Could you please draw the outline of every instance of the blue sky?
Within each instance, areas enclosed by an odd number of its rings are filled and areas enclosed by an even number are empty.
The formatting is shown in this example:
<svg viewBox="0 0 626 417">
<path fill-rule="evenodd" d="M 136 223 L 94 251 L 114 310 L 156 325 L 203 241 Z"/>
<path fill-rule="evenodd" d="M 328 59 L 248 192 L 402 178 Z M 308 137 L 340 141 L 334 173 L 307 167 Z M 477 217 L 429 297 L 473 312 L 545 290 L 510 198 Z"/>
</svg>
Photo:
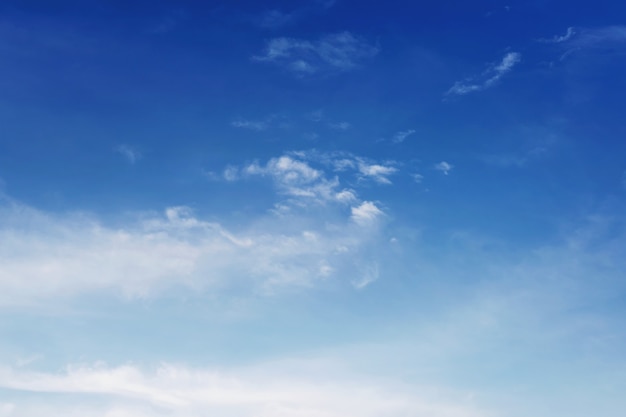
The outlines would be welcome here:
<svg viewBox="0 0 626 417">
<path fill-rule="evenodd" d="M 487 417 L 624 415 L 626 382 L 626 127 L 622 118 L 626 104 L 626 6 L 616 1 L 572 2 L 358 2 L 323 0 L 281 2 L 67 1 L 48 2 L 4 0 L 0 10 L 0 417 L 55 415 L 98 417 L 218 416 L 231 417 Z"/>
</svg>

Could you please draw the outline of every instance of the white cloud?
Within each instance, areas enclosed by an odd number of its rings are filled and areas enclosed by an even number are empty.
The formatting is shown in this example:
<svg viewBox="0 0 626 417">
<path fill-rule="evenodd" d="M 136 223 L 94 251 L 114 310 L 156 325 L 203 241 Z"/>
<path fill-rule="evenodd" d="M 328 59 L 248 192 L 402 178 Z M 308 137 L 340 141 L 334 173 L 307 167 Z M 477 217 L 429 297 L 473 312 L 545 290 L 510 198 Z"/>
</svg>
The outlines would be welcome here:
<svg viewBox="0 0 626 417">
<path fill-rule="evenodd" d="M 592 56 L 597 53 L 601 53 L 610 55 L 617 54 L 621 54 L 624 42 L 626 44 L 626 26 L 622 25 L 616 25 L 594 28 L 569 28 L 564 36 L 556 36 L 551 39 L 542 39 L 539 41 L 555 44 L 564 50 L 560 57 L 560 61 L 564 61 L 568 57 L 572 55 L 581 55 L 583 56 L 591 54 L 587 59 L 596 59 Z"/>
<path fill-rule="evenodd" d="M 412 175 L 413 178 L 416 183 L 421 183 L 423 180 L 424 176 L 418 173 L 416 173 Z"/>
<path fill-rule="evenodd" d="M 71 394 L 71 410 L 81 410 L 81 414 L 68 414 L 98 417 L 153 417 L 167 415 L 194 417 L 213 415 L 228 417 L 384 417 L 392 415 L 435 417 L 481 417 L 485 415 L 476 408 L 433 389 L 388 381 L 369 376 L 358 375 L 339 369 L 333 361 L 315 358 L 307 360 L 276 362 L 238 369 L 198 369 L 166 363 L 151 371 L 144 371 L 133 364 L 111 367 L 104 364 L 68 366 L 62 373 L 48 373 L 0 368 L 0 387 L 31 394 L 27 398 L 43 398 L 43 394 Z M 32 403 L 18 398 L 17 402 L 0 404 L 0 412 L 8 416 L 33 417 L 43 410 L 37 408 L 37 402 Z M 49 401 L 45 415 L 64 415 L 70 407 Z M 95 403 L 88 399 L 95 393 L 102 399 Z"/>
<path fill-rule="evenodd" d="M 283 66 L 300 75 L 310 74 L 324 70 L 345 71 L 357 67 L 359 63 L 368 58 L 375 56 L 378 52 L 378 48 L 367 43 L 348 32 L 343 32 L 323 37 L 317 41 L 313 41 L 291 38 L 276 38 L 268 41 L 263 55 L 254 56 L 253 60 L 264 62 L 271 62 Z"/>
<path fill-rule="evenodd" d="M 494 69 L 497 75 L 501 75 L 504 74 L 512 69 L 514 65 L 521 61 L 521 54 L 515 52 L 511 52 L 506 54 L 502 60 Z"/>
<path fill-rule="evenodd" d="M 341 207 L 359 202 L 352 190 L 337 190 L 334 183 L 318 182 L 307 187 L 301 185 L 316 180 L 319 174 L 314 170 L 290 160 L 279 159 L 268 165 L 294 193 L 308 193 L 338 202 L 337 208 L 325 207 L 280 217 L 269 214 L 253 220 L 235 232 L 216 222 L 209 222 L 194 216 L 192 210 L 186 207 L 170 207 L 163 215 L 147 214 L 123 226 L 111 227 L 92 217 L 84 214 L 52 215 L 15 203 L 0 207 L 0 305 L 37 303 L 52 299 L 60 300 L 86 294 L 118 295 L 128 298 L 142 298 L 160 296 L 174 287 L 197 292 L 212 292 L 231 287 L 247 287 L 251 293 L 273 293 L 289 287 L 302 288 L 316 285 L 320 276 L 320 265 L 327 265 L 326 271 L 348 268 L 361 257 L 360 250 L 377 242 L 376 234 L 357 229 Z M 338 253 L 338 247 L 347 248 L 347 253 Z M 310 240 L 311 233 L 315 234 L 316 240 Z"/>
<path fill-rule="evenodd" d="M 271 174 L 280 179 L 281 182 L 288 184 L 294 184 L 309 183 L 314 181 L 321 177 L 322 173 L 318 170 L 311 168 L 310 166 L 303 162 L 295 160 L 288 156 L 281 156 L 281 157 L 270 160 L 267 165 L 266 170 Z"/>
<path fill-rule="evenodd" d="M 396 174 L 399 170 L 393 165 L 397 164 L 393 161 L 389 161 L 382 163 L 378 163 L 367 158 L 356 156 L 348 152 L 320 152 L 313 150 L 307 151 L 296 151 L 289 154 L 306 161 L 315 162 L 331 169 L 337 173 L 354 173 L 359 180 L 369 179 L 381 184 L 391 184 L 390 176 Z"/>
<path fill-rule="evenodd" d="M 334 159 L 331 162 L 333 166 L 333 169 L 337 171 L 344 171 L 348 169 L 354 169 L 358 164 L 354 159 L 350 159 L 341 157 L 342 158 Z"/>
<path fill-rule="evenodd" d="M 121 155 L 131 164 L 135 163 L 142 158 L 142 154 L 136 149 L 128 145 L 123 144 L 116 147 L 115 150 L 117 152 Z"/>
<path fill-rule="evenodd" d="M 339 201 L 345 203 L 349 203 L 353 202 L 357 200 L 357 197 L 354 191 L 346 189 L 343 190 L 335 194 L 335 198 Z M 626 178 L 625 180 L 625 187 L 626 185 Z"/>
<path fill-rule="evenodd" d="M 15 404 L 11 403 L 0 403 L 0 417 L 7 417 L 12 415 L 15 410 Z"/>
<path fill-rule="evenodd" d="M 301 59 L 294 61 L 289 65 L 289 69 L 296 73 L 303 74 L 312 74 L 318 71 L 318 68 L 314 66 L 305 60 Z"/>
<path fill-rule="evenodd" d="M 223 174 L 223 178 L 227 181 L 231 181 L 229 182 L 235 181 L 239 179 L 239 171 L 237 167 L 235 166 L 228 166 L 224 169 Z"/>
<path fill-rule="evenodd" d="M 409 129 L 405 131 L 400 131 L 396 133 L 393 137 L 392 141 L 395 143 L 401 143 L 408 137 L 416 132 L 416 131 L 412 129 Z"/>
<path fill-rule="evenodd" d="M 468 79 L 468 80 L 456 82 L 446 93 L 446 95 L 462 95 L 483 90 L 493 86 L 506 74 L 511 71 L 514 66 L 521 61 L 521 54 L 516 52 L 508 52 L 499 63 L 491 64 L 487 70 L 479 77 L 473 77 Z"/>
<path fill-rule="evenodd" d="M 397 169 L 394 167 L 388 165 L 372 164 L 368 163 L 361 159 L 358 162 L 358 167 L 360 174 L 364 177 L 372 179 L 377 182 L 381 184 L 392 184 L 388 177 L 396 173 Z"/>
<path fill-rule="evenodd" d="M 264 165 L 255 162 L 241 168 L 228 167 L 224 173 L 226 179 L 240 179 L 247 176 L 263 176 L 271 178 L 281 194 L 299 199 L 299 204 L 306 204 L 305 200 L 318 203 L 335 202 L 346 202 L 347 195 L 351 196 L 348 201 L 356 200 L 357 196 L 355 190 L 346 189 L 340 190 L 341 182 L 338 173 L 345 177 L 346 173 L 355 175 L 360 180 L 367 179 L 372 180 L 380 184 L 391 184 L 389 177 L 399 170 L 388 163 L 380 164 L 344 152 L 332 153 L 322 153 L 315 151 L 296 151 L 280 157 L 271 159 Z M 324 172 L 330 168 L 333 172 Z M 313 162 L 317 167 L 312 167 Z"/>
<path fill-rule="evenodd" d="M 351 217 L 353 221 L 362 226 L 366 226 L 375 223 L 378 219 L 384 215 L 383 211 L 376 206 L 373 202 L 367 201 L 363 201 L 359 206 L 351 207 Z"/>
<path fill-rule="evenodd" d="M 281 194 L 300 199 L 304 199 L 320 203 L 331 201 L 341 201 L 336 198 L 338 192 L 339 182 L 338 178 L 326 178 L 323 171 L 311 167 L 307 162 L 299 160 L 287 155 L 276 158 L 271 158 L 266 165 L 262 166 L 257 163 L 250 164 L 240 171 L 244 174 L 250 176 L 260 175 L 261 176 L 267 176 L 271 178 Z"/>
<path fill-rule="evenodd" d="M 565 43 L 569 46 L 583 48 L 601 47 L 601 46 L 613 43 L 621 43 L 626 42 L 626 26 L 606 26 L 608 27 L 580 29 L 576 34 L 577 36 L 564 39 Z"/>
<path fill-rule="evenodd" d="M 361 200 L 356 191 L 341 184 L 338 176 L 328 176 L 324 169 L 312 166 L 310 160 L 319 158 L 332 167 L 337 164 L 359 176 L 371 178 L 380 183 L 389 183 L 387 177 L 397 170 L 392 167 L 372 163 L 347 155 L 339 157 L 303 152 L 272 158 L 264 164 L 256 162 L 242 167 L 227 166 L 221 175 L 224 180 L 234 182 L 253 176 L 268 177 L 275 184 L 279 197 L 273 210 L 232 231 L 217 221 L 206 221 L 197 217 L 188 207 L 170 207 L 162 214 L 147 214 L 117 227 L 108 226 L 95 217 L 84 214 L 51 215 L 9 200 L 0 209 L 0 305 L 36 303 L 46 300 L 70 298 L 83 294 L 119 295 L 130 298 L 159 296 L 173 288 L 204 292 L 244 285 L 250 292 L 272 293 L 288 287 L 311 287 L 321 278 L 345 276 L 360 262 L 364 248 L 378 244 L 376 228 L 369 229 L 384 212 L 373 203 Z"/>
<path fill-rule="evenodd" d="M 577 32 L 575 31 L 573 27 L 568 27 L 565 34 L 563 35 L 556 35 L 552 38 L 550 39 L 542 40 L 545 42 L 556 43 L 560 43 L 565 42 L 571 39 L 575 36 Z"/>
<path fill-rule="evenodd" d="M 437 163 L 434 168 L 439 171 L 441 171 L 444 175 L 448 175 L 451 170 L 453 169 L 453 165 L 452 165 L 445 161 L 444 161 Z"/>
</svg>

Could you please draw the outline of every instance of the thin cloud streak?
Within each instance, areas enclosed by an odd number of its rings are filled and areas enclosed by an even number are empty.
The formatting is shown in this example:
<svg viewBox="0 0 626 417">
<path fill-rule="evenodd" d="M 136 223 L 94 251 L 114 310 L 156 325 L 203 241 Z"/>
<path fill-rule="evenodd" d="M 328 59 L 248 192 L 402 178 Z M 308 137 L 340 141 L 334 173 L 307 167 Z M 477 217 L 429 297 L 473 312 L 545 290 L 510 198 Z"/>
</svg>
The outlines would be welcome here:
<svg viewBox="0 0 626 417">
<path fill-rule="evenodd" d="M 409 129 L 405 131 L 400 131 L 395 134 L 392 139 L 393 143 L 401 143 L 405 141 L 407 137 L 408 137 L 412 135 L 417 132 L 413 129 Z"/>
<path fill-rule="evenodd" d="M 501 78 L 512 70 L 514 66 L 518 64 L 521 60 L 521 54 L 516 52 L 508 52 L 499 63 L 493 64 L 479 77 L 473 77 L 466 80 L 457 82 L 444 94 L 448 96 L 453 95 L 464 95 L 475 92 L 481 91 L 494 86 Z"/>
<path fill-rule="evenodd" d="M 274 63 L 287 69 L 300 76 L 321 72 L 336 71 L 346 71 L 354 69 L 362 62 L 377 55 L 379 51 L 379 47 L 371 45 L 348 32 L 339 33 L 325 36 L 316 41 L 284 37 L 271 39 L 267 43 L 263 53 L 252 57 L 253 61 Z"/>
<path fill-rule="evenodd" d="M 542 42 L 549 43 L 560 43 L 568 41 L 574 37 L 578 32 L 572 27 L 568 27 L 564 35 L 556 35 L 552 38 L 548 39 L 543 39 L 539 40 Z"/>
</svg>

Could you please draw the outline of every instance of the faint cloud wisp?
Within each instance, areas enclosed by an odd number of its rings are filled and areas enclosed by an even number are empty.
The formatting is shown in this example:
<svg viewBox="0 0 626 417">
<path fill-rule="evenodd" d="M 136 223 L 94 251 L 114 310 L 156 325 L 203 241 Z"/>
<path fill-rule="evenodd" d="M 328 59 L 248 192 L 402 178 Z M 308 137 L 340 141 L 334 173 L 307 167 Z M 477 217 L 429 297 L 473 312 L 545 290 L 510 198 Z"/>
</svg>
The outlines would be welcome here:
<svg viewBox="0 0 626 417">
<path fill-rule="evenodd" d="M 130 164 L 134 164 L 142 158 L 142 154 L 134 148 L 125 144 L 123 144 L 116 147 L 115 151 L 124 157 Z"/>
<path fill-rule="evenodd" d="M 336 71 L 346 71 L 354 69 L 363 61 L 376 55 L 379 51 L 378 47 L 370 44 L 346 31 L 325 36 L 316 41 L 311 41 L 302 39 L 282 37 L 269 40 L 262 54 L 253 56 L 253 61 L 273 63 L 287 69 L 300 76 L 321 72 Z"/>
<path fill-rule="evenodd" d="M 521 54 L 516 52 L 508 52 L 499 63 L 490 65 L 488 69 L 483 72 L 480 77 L 472 77 L 463 81 L 457 81 L 445 94 L 446 96 L 455 95 L 465 95 L 474 92 L 481 91 L 494 86 L 502 77 L 511 71 L 513 67 L 521 61 Z"/>
</svg>

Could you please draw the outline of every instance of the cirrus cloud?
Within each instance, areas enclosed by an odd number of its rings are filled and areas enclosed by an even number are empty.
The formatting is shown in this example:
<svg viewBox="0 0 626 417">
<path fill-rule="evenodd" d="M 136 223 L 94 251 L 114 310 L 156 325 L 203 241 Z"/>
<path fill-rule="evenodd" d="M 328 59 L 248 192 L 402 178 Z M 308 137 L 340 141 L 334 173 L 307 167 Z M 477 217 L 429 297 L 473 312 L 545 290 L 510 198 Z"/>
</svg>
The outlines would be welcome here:
<svg viewBox="0 0 626 417">
<path fill-rule="evenodd" d="M 272 63 L 284 67 L 300 76 L 319 72 L 338 71 L 347 71 L 356 68 L 361 62 L 374 56 L 379 52 L 379 48 L 364 41 L 347 31 L 325 36 L 316 41 L 311 41 L 302 39 L 281 37 L 269 40 L 262 54 L 251 57 L 255 61 Z"/>
</svg>

